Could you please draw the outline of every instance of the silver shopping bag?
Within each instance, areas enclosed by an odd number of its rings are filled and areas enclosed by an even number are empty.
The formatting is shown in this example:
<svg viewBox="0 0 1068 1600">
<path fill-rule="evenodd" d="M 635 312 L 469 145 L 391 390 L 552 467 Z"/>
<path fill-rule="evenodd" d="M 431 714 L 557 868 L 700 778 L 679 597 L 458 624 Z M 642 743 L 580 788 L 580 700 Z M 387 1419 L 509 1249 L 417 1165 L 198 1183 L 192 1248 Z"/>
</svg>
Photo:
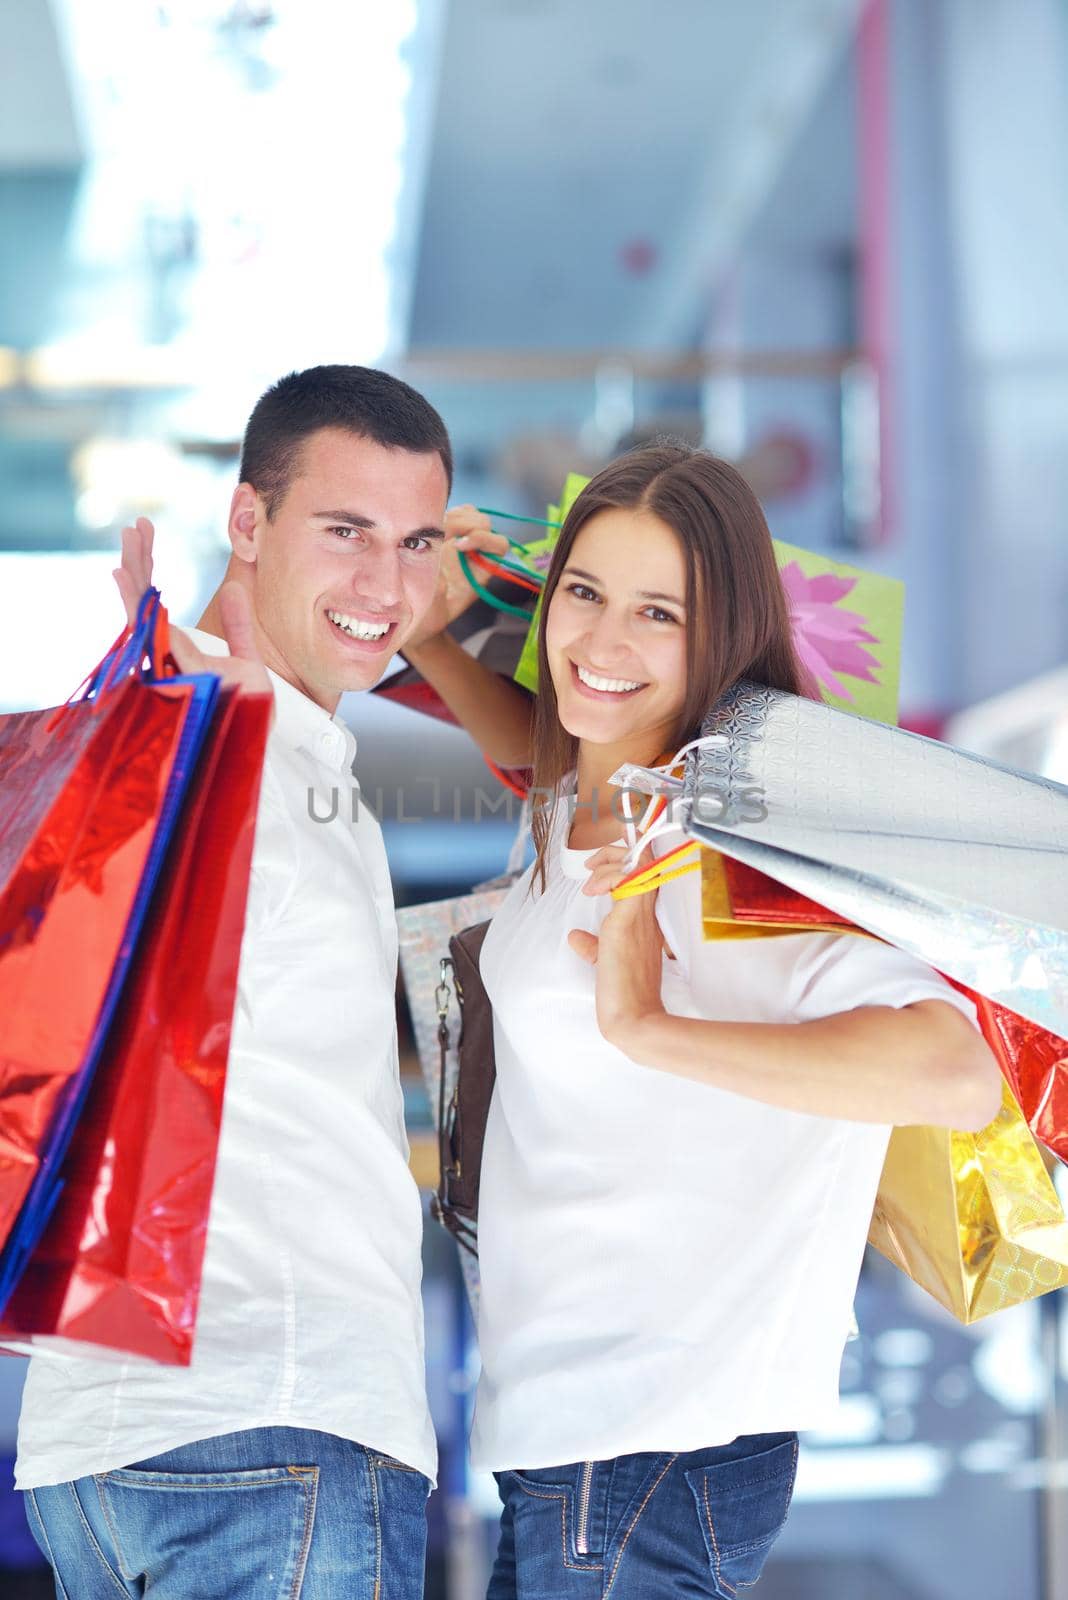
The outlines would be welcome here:
<svg viewBox="0 0 1068 1600">
<path fill-rule="evenodd" d="M 728 692 L 706 718 L 680 779 L 654 769 L 625 766 L 612 779 L 623 788 L 669 796 L 673 817 L 693 839 L 767 875 L 1056 1035 L 1068 1037 L 1068 787 L 1006 767 L 954 747 L 781 691 L 743 682 Z"/>
</svg>

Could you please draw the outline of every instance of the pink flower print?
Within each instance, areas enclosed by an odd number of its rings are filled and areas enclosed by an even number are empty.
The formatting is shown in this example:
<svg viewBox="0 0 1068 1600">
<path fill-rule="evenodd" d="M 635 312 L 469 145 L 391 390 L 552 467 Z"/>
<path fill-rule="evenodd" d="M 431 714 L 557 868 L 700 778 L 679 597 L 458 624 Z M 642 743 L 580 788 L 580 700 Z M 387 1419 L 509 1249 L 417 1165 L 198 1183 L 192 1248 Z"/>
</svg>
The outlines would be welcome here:
<svg viewBox="0 0 1068 1600">
<path fill-rule="evenodd" d="M 788 602 L 796 645 L 803 664 L 822 692 L 826 689 L 841 699 L 853 701 L 855 696 L 841 680 L 839 673 L 871 683 L 879 683 L 876 669 L 882 664 L 863 644 L 879 644 L 878 638 L 867 629 L 864 615 L 844 608 L 838 603 L 853 590 L 857 580 L 825 573 L 807 577 L 795 560 L 780 570 Z"/>
</svg>

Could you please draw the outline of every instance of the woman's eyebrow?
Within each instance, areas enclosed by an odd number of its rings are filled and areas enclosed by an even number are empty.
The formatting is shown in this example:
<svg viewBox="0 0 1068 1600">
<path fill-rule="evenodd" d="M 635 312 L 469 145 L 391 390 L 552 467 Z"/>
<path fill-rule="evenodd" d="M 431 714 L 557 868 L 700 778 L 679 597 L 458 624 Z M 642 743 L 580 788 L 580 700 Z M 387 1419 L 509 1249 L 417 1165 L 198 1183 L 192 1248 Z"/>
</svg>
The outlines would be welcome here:
<svg viewBox="0 0 1068 1600">
<path fill-rule="evenodd" d="M 663 593 L 646 591 L 636 591 L 636 597 L 647 601 L 663 601 L 680 607 L 684 607 L 685 602 L 678 597 Z M 599 586 L 601 581 L 593 575 L 579 568 L 569 565 L 561 576 L 569 574 Z"/>
</svg>

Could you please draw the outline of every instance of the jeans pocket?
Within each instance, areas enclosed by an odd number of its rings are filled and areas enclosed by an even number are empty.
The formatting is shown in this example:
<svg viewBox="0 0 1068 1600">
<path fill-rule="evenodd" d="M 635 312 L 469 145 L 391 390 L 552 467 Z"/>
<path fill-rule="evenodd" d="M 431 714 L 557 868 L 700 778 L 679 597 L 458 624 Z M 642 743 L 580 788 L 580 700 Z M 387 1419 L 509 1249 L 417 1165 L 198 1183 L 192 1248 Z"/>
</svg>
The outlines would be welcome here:
<svg viewBox="0 0 1068 1600">
<path fill-rule="evenodd" d="M 431 1485 L 425 1475 L 404 1463 L 380 1453 L 368 1451 L 378 1552 L 378 1571 L 374 1593 L 384 1598 L 423 1595 L 427 1534 L 426 1507 Z"/>
<path fill-rule="evenodd" d="M 751 1587 L 758 1581 L 770 1551 L 785 1522 L 793 1494 L 797 1462 L 797 1442 L 794 1438 L 753 1454 L 692 1469 L 684 1474 L 694 1499 L 717 1592 L 729 1599 L 740 1590 Z"/>
<path fill-rule="evenodd" d="M 380 1452 L 368 1451 L 369 1461 L 375 1468 L 379 1468 L 407 1473 L 422 1480 L 427 1496 L 430 1492 L 430 1481 L 417 1469 L 397 1459 Z"/>
<path fill-rule="evenodd" d="M 97 1491 L 123 1576 L 130 1583 L 146 1575 L 164 1595 L 181 1594 L 184 1600 L 213 1600 L 223 1583 L 229 1600 L 299 1600 L 314 1526 L 319 1470 L 316 1466 L 283 1466 L 233 1471 L 173 1472 L 131 1468 L 95 1475 Z"/>
<path fill-rule="evenodd" d="M 559 1467 L 501 1474 L 501 1493 L 512 1502 L 517 1567 L 527 1570 L 552 1566 L 558 1575 L 561 1562 L 567 1569 L 598 1570 L 604 1565 L 604 1527 L 603 1508 L 605 1464 L 590 1461 Z"/>
</svg>

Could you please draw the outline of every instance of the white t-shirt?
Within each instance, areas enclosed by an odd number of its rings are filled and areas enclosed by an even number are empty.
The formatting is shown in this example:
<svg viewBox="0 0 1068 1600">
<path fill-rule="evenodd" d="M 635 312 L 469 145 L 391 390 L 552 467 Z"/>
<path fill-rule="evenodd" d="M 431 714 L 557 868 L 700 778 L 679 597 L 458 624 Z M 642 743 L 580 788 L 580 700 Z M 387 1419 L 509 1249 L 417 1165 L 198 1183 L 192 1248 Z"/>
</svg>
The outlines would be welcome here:
<svg viewBox="0 0 1068 1600">
<path fill-rule="evenodd" d="M 275 716 L 266 756 L 192 1365 L 186 1369 L 81 1356 L 69 1340 L 33 1354 L 18 1433 L 17 1485 L 25 1489 L 122 1467 L 205 1437 L 271 1425 L 316 1429 L 352 1439 L 434 1476 L 437 1450 L 426 1399 L 421 1295 L 422 1210 L 408 1160 L 395 1024 L 396 923 L 381 831 L 350 774 L 356 743 L 348 729 L 274 673 Z M 225 653 L 223 641 L 188 630 L 206 653 Z"/>
<path fill-rule="evenodd" d="M 494 1011 L 497 1079 L 488 1120 L 481 1176 L 479 1219 L 481 1376 L 471 1449 L 476 1466 L 496 1470 L 545 1467 L 642 1451 L 682 1452 L 724 1443 L 742 1434 L 811 1428 L 825 1423 L 837 1404 L 838 1374 L 866 1237 L 890 1129 L 785 1110 L 636 1064 L 602 1037 L 595 1017 L 595 971 L 571 951 L 566 938 L 573 927 L 596 931 L 610 903 L 581 894 L 589 852 L 566 849 L 567 823 L 557 820 L 545 893 L 529 895 L 530 871 L 516 884 L 488 930 L 480 968 Z M 709 1019 L 777 1023 L 812 1020 L 867 1004 L 899 1006 L 927 999 L 947 1000 L 974 1021 L 974 1008 L 936 974 L 911 956 L 863 936 L 810 933 L 731 942 L 703 941 L 699 875 L 691 874 L 661 888 L 657 914 L 675 961 L 665 958 L 662 994 L 668 1012 Z M 661 852 L 681 841 L 673 832 L 658 842 Z"/>
</svg>

